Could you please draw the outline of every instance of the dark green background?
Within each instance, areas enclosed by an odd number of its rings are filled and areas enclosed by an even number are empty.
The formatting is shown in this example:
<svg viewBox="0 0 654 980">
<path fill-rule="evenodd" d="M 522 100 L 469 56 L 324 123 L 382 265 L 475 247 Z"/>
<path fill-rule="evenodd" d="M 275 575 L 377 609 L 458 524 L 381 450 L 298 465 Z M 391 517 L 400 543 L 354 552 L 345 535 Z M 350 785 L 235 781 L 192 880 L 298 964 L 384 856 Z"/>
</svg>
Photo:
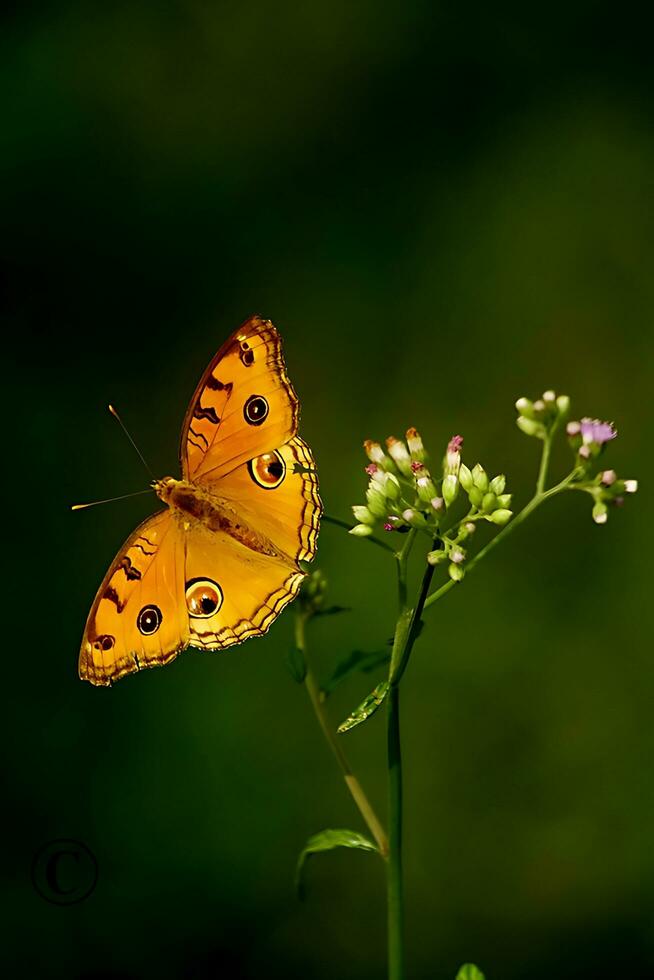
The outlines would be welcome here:
<svg viewBox="0 0 654 980">
<path fill-rule="evenodd" d="M 641 493 L 600 529 L 581 494 L 552 501 L 431 613 L 404 683 L 407 910 L 411 977 L 447 980 L 465 959 L 477 960 L 492 980 L 653 976 L 654 840 L 651 504 L 654 124 L 650 26 L 608 4 L 361 3 L 52 4 L 5 13 L 0 54 L 2 112 L 0 155 L 8 367 L 3 380 L 15 437 L 3 547 L 10 585 L 3 658 L 6 768 L 4 954 L 22 976 L 133 978 L 383 977 L 385 935 L 382 865 L 369 855 L 348 852 L 314 859 L 307 904 L 297 904 L 291 887 L 295 857 L 308 835 L 326 826 L 362 828 L 299 688 L 283 667 L 292 634 L 291 610 L 264 637 L 223 655 L 184 654 L 172 665 L 99 691 L 76 680 L 77 648 L 90 601 L 118 545 L 155 503 L 147 497 L 73 515 L 69 503 L 139 489 L 148 479 L 105 405 L 117 404 L 157 474 L 176 473 L 177 432 L 196 379 L 226 335 L 255 310 L 273 319 L 284 336 L 290 374 L 303 402 L 302 433 L 315 449 L 327 511 L 345 517 L 364 492 L 362 440 L 418 426 L 437 459 L 454 431 L 464 434 L 466 461 L 507 473 L 517 503 L 526 501 L 535 477 L 537 446 L 514 428 L 513 401 L 553 386 L 572 395 L 575 413 L 614 418 L 621 434 L 605 458 L 625 476 L 641 479 Z M 354 606 L 352 614 L 317 623 L 311 638 L 321 669 L 355 646 L 373 649 L 391 634 L 394 593 L 392 559 L 326 525 L 318 558 L 331 583 L 331 601 Z M 101 874 L 93 897 L 72 909 L 46 905 L 29 885 L 29 866 L 41 842 L 58 837 L 79 838 L 95 851 Z M 384 811 L 384 729 L 382 716 L 347 737 L 347 748 L 375 803 Z M 340 689 L 329 709 L 339 722 L 372 686 L 367 676 Z M 569 465 L 564 448 L 554 459 L 556 473 Z"/>
</svg>

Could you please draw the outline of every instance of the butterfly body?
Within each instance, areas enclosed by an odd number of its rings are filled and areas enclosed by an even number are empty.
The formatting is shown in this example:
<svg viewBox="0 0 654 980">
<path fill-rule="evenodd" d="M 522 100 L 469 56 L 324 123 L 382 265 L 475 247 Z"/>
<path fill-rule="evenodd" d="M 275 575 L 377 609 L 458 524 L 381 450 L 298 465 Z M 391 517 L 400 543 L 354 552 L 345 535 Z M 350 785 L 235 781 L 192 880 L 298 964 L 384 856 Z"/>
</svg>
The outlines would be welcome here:
<svg viewBox="0 0 654 980">
<path fill-rule="evenodd" d="M 155 492 L 160 499 L 170 507 L 174 518 L 183 533 L 214 532 L 222 531 L 244 546 L 258 553 L 283 558 L 283 555 L 266 536 L 249 527 L 234 508 L 228 501 L 204 488 L 186 480 L 180 480 L 170 477 L 166 477 L 154 483 Z"/>
<path fill-rule="evenodd" d="M 253 316 L 229 338 L 206 369 L 186 413 L 181 440 L 181 479 L 166 476 L 152 485 L 165 507 L 138 527 L 119 551 L 97 593 L 86 624 L 79 660 L 79 677 L 104 686 L 138 669 L 168 663 L 189 645 L 208 650 L 221 649 L 263 633 L 298 592 L 304 573 L 298 562 L 314 558 L 322 508 L 312 453 L 297 435 L 298 400 L 286 373 L 279 335 L 271 322 Z"/>
</svg>

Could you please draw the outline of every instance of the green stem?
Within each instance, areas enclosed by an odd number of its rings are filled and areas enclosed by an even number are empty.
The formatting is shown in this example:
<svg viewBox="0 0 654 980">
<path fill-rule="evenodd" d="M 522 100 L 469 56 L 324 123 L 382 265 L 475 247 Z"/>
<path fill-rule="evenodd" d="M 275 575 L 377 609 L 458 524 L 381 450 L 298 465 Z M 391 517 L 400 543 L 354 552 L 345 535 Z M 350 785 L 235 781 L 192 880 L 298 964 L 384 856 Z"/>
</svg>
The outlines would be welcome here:
<svg viewBox="0 0 654 980">
<path fill-rule="evenodd" d="M 388 776 L 389 782 L 389 855 L 387 877 L 388 953 L 388 980 L 404 980 L 404 908 L 402 854 L 402 765 L 401 759 L 399 687 L 393 683 L 389 688 L 387 714 Z"/>
<path fill-rule="evenodd" d="M 578 470 L 573 470 L 567 477 L 554 486 L 547 490 L 537 490 L 533 497 L 517 515 L 506 525 L 472 558 L 466 564 L 466 575 L 502 541 L 546 500 L 567 489 L 578 474 Z M 450 580 L 425 599 L 424 608 L 430 607 L 458 583 Z M 549 443 L 547 439 L 544 445 L 537 487 L 545 480 L 549 458 Z"/>
<path fill-rule="evenodd" d="M 370 831 L 378 847 L 382 857 L 386 858 L 389 851 L 389 845 L 386 833 L 363 789 L 358 779 L 354 774 L 347 758 L 329 723 L 324 703 L 321 698 L 319 686 L 308 655 L 306 640 L 306 623 L 309 617 L 306 612 L 298 612 L 295 618 L 295 645 L 302 653 L 306 669 L 304 683 L 317 719 L 324 736 L 332 751 L 342 772 L 345 783 L 362 817 Z"/>
</svg>

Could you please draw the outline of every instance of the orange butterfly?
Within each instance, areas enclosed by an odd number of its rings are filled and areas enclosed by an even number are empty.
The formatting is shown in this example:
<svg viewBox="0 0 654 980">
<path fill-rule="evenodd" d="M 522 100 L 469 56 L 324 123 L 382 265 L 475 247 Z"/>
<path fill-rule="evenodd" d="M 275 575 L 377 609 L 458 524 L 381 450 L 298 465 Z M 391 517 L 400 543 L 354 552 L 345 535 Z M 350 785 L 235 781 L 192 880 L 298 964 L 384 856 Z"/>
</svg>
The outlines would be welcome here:
<svg viewBox="0 0 654 980">
<path fill-rule="evenodd" d="M 79 677 L 103 686 L 142 668 L 168 663 L 190 645 L 204 649 L 221 649 L 263 633 L 297 593 L 304 575 L 298 561 L 314 559 L 322 509 L 314 460 L 308 447 L 298 436 L 298 399 L 286 373 L 279 334 L 271 322 L 252 316 L 226 341 L 208 366 L 192 398 L 183 423 L 180 450 L 182 480 L 166 477 L 154 482 L 154 490 L 167 507 L 141 523 L 119 551 L 95 597 L 84 631 L 79 661 Z"/>
</svg>

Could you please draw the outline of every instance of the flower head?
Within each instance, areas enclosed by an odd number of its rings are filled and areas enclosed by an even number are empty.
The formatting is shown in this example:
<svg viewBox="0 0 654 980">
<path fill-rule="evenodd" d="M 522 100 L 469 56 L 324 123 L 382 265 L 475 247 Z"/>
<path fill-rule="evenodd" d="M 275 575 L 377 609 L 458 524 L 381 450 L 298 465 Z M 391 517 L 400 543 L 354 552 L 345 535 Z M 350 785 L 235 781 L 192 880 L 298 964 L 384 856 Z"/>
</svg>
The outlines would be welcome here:
<svg viewBox="0 0 654 980">
<path fill-rule="evenodd" d="M 600 446 L 613 439 L 617 436 L 617 431 L 611 423 L 585 417 L 581 420 L 579 429 L 584 443 L 589 444 L 593 443 Z"/>
</svg>

